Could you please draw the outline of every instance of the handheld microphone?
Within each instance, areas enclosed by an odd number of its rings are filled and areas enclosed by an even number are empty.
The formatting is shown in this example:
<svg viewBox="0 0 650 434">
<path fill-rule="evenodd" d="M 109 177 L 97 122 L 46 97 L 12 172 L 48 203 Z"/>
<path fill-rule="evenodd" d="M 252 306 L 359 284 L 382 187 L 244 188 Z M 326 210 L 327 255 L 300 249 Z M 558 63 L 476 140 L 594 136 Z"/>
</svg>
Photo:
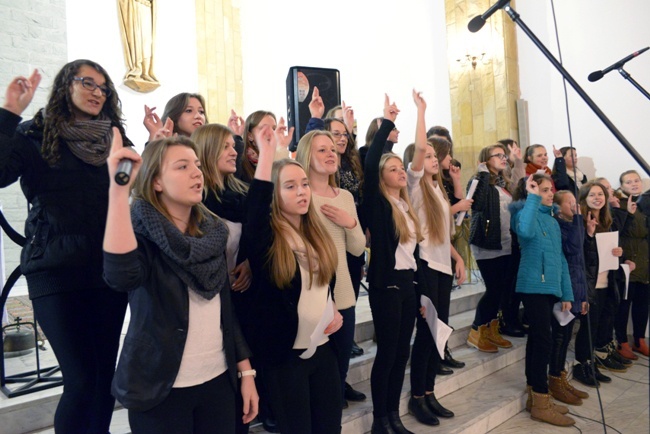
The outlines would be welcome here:
<svg viewBox="0 0 650 434">
<path fill-rule="evenodd" d="M 588 79 L 591 83 L 599 80 L 606 74 L 611 71 L 616 69 L 620 69 L 624 64 L 648 50 L 650 47 L 647 47 L 635 52 L 624 58 L 612 65 L 603 70 L 599 71 L 595 71 L 588 75 Z"/>
<path fill-rule="evenodd" d="M 119 161 L 116 172 L 115 177 L 115 182 L 119 185 L 127 185 L 130 179 L 131 174 L 133 166 L 133 161 L 127 158 L 124 158 Z"/>
<path fill-rule="evenodd" d="M 511 0 L 499 0 L 489 8 L 486 12 L 479 16 L 474 17 L 468 24 L 468 30 L 473 33 L 479 31 L 483 26 L 488 18 L 494 14 L 498 10 L 505 6 Z"/>
</svg>

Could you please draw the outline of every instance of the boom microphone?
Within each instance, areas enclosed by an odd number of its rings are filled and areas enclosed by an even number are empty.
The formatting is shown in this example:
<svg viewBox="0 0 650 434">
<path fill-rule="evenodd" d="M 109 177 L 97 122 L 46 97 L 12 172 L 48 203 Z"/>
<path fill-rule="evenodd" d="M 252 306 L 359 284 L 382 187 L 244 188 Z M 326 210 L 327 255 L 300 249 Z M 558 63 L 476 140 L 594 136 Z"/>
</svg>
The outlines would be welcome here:
<svg viewBox="0 0 650 434">
<path fill-rule="evenodd" d="M 479 31 L 483 26 L 488 18 L 494 14 L 498 10 L 505 6 L 511 0 L 499 0 L 489 8 L 486 12 L 479 16 L 474 17 L 468 24 L 468 30 L 473 33 Z"/>
<path fill-rule="evenodd" d="M 635 52 L 624 58 L 612 65 L 603 70 L 599 71 L 595 71 L 588 75 L 588 81 L 593 82 L 600 80 L 604 75 L 613 70 L 622 68 L 624 64 L 648 50 L 650 47 L 647 47 Z"/>
</svg>

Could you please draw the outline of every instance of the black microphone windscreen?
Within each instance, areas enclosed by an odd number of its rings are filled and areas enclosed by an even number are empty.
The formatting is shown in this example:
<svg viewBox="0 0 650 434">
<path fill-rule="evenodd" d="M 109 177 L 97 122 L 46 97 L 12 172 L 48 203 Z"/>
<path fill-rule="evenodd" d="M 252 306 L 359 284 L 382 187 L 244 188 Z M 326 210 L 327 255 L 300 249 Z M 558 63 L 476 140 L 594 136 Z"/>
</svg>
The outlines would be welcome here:
<svg viewBox="0 0 650 434">
<path fill-rule="evenodd" d="M 588 79 L 590 82 L 594 82 L 600 80 L 604 75 L 602 71 L 595 71 L 590 74 L 589 73 Z"/>
<path fill-rule="evenodd" d="M 478 31 L 482 28 L 486 21 L 479 15 L 479 16 L 474 17 L 468 24 L 468 30 L 473 33 Z"/>
</svg>

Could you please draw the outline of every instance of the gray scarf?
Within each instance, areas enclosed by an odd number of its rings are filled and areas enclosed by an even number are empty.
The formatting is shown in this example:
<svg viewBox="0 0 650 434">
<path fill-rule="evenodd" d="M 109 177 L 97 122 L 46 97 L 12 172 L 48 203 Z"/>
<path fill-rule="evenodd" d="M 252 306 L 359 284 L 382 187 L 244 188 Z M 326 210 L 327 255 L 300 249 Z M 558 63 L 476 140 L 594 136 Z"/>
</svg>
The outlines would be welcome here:
<svg viewBox="0 0 650 434">
<path fill-rule="evenodd" d="M 60 136 L 66 143 L 73 154 L 84 162 L 96 166 L 100 166 L 104 164 L 110 152 L 110 147 L 112 139 L 112 134 L 111 121 L 105 114 L 101 113 L 96 119 L 79 121 L 74 121 L 71 125 L 63 121 L 59 127 Z"/>
<path fill-rule="evenodd" d="M 163 254 L 163 259 L 188 287 L 207 300 L 214 298 L 221 289 L 229 287 L 225 252 L 228 233 L 226 225 L 216 218 L 207 218 L 200 224 L 200 229 L 203 234 L 200 238 L 184 235 L 164 216 L 149 203 L 143 200 L 135 200 L 131 207 L 131 217 L 135 233 L 144 237 L 156 244 Z"/>
</svg>

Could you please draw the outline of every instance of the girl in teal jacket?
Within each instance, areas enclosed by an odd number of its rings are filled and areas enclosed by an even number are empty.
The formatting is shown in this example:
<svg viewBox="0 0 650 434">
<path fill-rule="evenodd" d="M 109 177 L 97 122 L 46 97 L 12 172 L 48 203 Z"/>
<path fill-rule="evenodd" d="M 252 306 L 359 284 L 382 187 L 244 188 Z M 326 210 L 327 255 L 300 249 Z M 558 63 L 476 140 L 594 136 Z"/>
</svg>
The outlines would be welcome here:
<svg viewBox="0 0 650 434">
<path fill-rule="evenodd" d="M 570 310 L 573 296 L 568 267 L 562 248 L 560 226 L 552 216 L 553 204 L 553 194 L 551 178 L 547 175 L 534 174 L 528 178 L 525 185 L 527 198 L 524 202 L 516 202 L 511 205 L 511 227 L 518 236 L 521 252 L 521 260 L 518 272 L 516 290 L 521 295 L 529 325 L 525 369 L 528 389 L 532 398 L 531 418 L 563 427 L 575 424 L 573 419 L 558 412 L 555 406 L 551 404 L 548 389 L 548 367 L 550 358 L 552 336 L 551 329 L 553 321 L 557 321 L 553 314 L 553 306 L 561 300 L 562 311 Z"/>
</svg>

